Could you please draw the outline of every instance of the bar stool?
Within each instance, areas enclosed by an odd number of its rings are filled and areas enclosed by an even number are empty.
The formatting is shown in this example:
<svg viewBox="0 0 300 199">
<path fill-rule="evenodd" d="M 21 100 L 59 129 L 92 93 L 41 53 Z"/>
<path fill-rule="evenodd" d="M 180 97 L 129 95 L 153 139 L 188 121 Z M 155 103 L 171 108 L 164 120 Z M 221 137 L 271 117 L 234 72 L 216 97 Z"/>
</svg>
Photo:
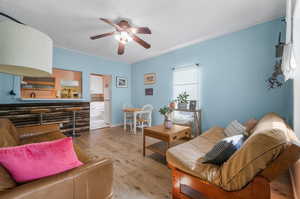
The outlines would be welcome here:
<svg viewBox="0 0 300 199">
<path fill-rule="evenodd" d="M 48 109 L 34 109 L 29 112 L 36 114 L 39 114 L 40 124 L 41 126 L 43 123 L 43 114 L 48 113 L 46 112 L 50 112 L 50 110 Z"/>
<path fill-rule="evenodd" d="M 81 136 L 80 134 L 76 134 L 76 112 L 82 110 L 82 108 L 80 107 L 72 107 L 68 108 L 65 108 L 64 111 L 71 112 L 73 113 L 72 118 L 73 119 L 72 126 L 73 124 L 72 129 L 72 134 L 70 134 L 67 136 L 73 137 L 77 137 Z"/>
</svg>

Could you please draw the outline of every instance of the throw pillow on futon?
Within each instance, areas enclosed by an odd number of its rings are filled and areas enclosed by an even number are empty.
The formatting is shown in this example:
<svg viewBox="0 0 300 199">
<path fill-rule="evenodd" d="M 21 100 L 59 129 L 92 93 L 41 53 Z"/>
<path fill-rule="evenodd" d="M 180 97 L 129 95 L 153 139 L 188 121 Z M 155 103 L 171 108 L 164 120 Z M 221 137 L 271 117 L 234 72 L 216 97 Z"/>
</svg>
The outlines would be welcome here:
<svg viewBox="0 0 300 199">
<path fill-rule="evenodd" d="M 236 120 L 233 121 L 226 127 L 224 131 L 225 135 L 229 137 L 230 136 L 238 135 L 242 134 L 246 134 L 246 127 L 241 124 Z"/>
<path fill-rule="evenodd" d="M 204 157 L 203 163 L 209 163 L 217 165 L 220 165 L 227 161 L 234 153 L 236 151 L 239 149 L 247 138 L 245 135 L 234 135 L 236 136 L 227 137 L 218 142 Z"/>
</svg>

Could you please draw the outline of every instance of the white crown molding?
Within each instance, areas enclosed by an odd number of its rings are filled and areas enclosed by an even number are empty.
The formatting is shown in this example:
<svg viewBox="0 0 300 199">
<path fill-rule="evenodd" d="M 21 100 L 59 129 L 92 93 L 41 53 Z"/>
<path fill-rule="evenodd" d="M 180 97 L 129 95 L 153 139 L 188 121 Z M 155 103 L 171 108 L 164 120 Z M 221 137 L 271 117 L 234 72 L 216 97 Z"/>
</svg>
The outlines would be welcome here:
<svg viewBox="0 0 300 199">
<path fill-rule="evenodd" d="M 110 59 L 106 57 L 91 53 L 86 52 L 81 50 L 73 49 L 59 45 L 54 43 L 54 47 L 57 48 L 63 49 L 65 50 L 74 52 L 80 54 L 88 56 L 91 56 L 99 58 L 105 61 L 114 62 L 114 63 L 129 64 L 129 65 L 132 63 L 124 61 L 120 61 L 112 59 Z"/>
<path fill-rule="evenodd" d="M 220 32 L 203 37 L 199 38 L 195 40 L 180 44 L 168 49 L 160 51 L 161 52 L 155 52 L 137 61 L 131 62 L 131 64 L 136 64 L 158 56 L 172 52 L 176 50 L 196 44 L 213 39 L 227 35 L 241 31 L 264 23 L 273 21 L 274 20 L 279 18 L 277 17 L 273 18 L 270 18 L 263 21 L 260 21 L 254 24 L 249 24 L 241 26 L 238 27 L 228 31 Z"/>
</svg>

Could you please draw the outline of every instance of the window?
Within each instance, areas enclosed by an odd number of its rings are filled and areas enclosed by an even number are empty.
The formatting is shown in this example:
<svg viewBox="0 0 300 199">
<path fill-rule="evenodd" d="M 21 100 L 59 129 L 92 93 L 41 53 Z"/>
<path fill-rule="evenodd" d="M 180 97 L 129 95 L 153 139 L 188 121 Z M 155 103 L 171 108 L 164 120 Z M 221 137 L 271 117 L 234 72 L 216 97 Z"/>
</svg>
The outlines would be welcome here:
<svg viewBox="0 0 300 199">
<path fill-rule="evenodd" d="M 192 65 L 192 66 L 180 68 L 175 68 L 173 74 L 173 99 L 176 99 L 178 95 L 184 92 L 188 92 L 186 93 L 190 95 L 188 100 L 197 100 L 198 103 L 199 101 L 199 95 L 200 91 L 199 84 L 199 67 L 195 65 Z"/>
</svg>

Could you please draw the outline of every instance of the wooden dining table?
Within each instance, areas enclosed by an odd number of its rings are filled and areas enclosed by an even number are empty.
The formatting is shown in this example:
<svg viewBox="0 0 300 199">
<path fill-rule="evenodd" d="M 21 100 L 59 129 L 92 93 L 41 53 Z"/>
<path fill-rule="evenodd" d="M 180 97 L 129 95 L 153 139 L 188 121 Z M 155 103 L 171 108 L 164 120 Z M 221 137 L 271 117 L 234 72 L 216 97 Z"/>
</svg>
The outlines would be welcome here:
<svg viewBox="0 0 300 199">
<path fill-rule="evenodd" d="M 124 130 L 126 130 L 127 124 L 127 116 L 128 114 L 132 114 L 133 116 L 133 133 L 136 133 L 136 127 L 137 115 L 141 113 L 142 113 L 143 109 L 141 108 L 125 108 L 124 110 L 123 108 L 124 118 Z"/>
</svg>

